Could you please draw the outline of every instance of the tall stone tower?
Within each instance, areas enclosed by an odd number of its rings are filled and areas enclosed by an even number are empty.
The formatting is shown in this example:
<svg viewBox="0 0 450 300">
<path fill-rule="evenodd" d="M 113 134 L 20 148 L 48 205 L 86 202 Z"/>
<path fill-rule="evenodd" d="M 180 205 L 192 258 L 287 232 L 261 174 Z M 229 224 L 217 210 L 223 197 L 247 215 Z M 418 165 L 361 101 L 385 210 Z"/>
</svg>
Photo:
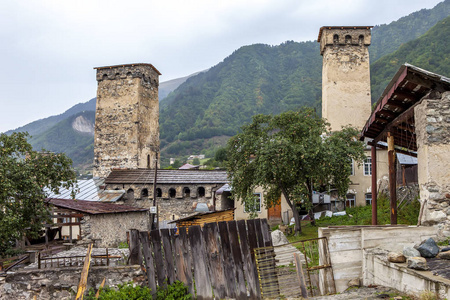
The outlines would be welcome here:
<svg viewBox="0 0 450 300">
<path fill-rule="evenodd" d="M 327 119 L 330 124 L 332 130 L 340 130 L 342 126 L 349 125 L 362 129 L 371 112 L 370 75 L 369 54 L 368 50 L 371 40 L 371 30 L 372 26 L 340 27 L 327 27 L 320 27 L 318 39 L 320 43 L 320 52 L 323 57 L 322 82 L 322 117 Z"/>
<path fill-rule="evenodd" d="M 160 73 L 152 64 L 134 64 L 120 65 L 94 68 L 98 71 L 96 77 L 98 82 L 96 112 L 94 146 L 94 165 L 93 176 L 106 177 L 113 168 L 155 168 L 156 155 L 159 151 L 159 111 L 158 90 Z"/>
</svg>

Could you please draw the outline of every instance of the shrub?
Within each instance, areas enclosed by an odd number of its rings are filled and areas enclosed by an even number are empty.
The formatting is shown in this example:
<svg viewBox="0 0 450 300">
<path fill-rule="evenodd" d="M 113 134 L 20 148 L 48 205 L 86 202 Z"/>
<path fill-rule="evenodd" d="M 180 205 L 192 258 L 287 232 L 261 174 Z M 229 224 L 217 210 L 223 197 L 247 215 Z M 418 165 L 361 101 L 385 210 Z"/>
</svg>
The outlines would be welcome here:
<svg viewBox="0 0 450 300">
<path fill-rule="evenodd" d="M 189 300 L 193 298 L 191 294 L 188 292 L 188 288 L 181 282 L 177 280 L 173 283 L 165 288 L 163 287 L 158 287 L 156 298 L 158 300 L 179 300 L 177 299 L 184 300 Z"/>
<path fill-rule="evenodd" d="M 152 299 L 151 291 L 148 287 L 134 286 L 132 282 L 127 283 L 118 285 L 118 290 L 114 289 L 107 286 L 101 289 L 99 295 L 98 299 L 103 300 L 137 300 Z M 91 288 L 85 298 L 87 300 L 92 300 L 96 299 L 95 294 L 96 292 L 94 288 Z"/>
</svg>

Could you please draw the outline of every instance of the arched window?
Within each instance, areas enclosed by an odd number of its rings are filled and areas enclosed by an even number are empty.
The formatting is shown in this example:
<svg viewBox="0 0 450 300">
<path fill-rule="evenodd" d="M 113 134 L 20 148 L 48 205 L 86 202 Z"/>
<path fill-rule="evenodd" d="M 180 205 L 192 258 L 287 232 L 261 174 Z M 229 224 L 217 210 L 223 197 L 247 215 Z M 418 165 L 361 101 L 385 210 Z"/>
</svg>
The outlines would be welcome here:
<svg viewBox="0 0 450 300">
<path fill-rule="evenodd" d="M 174 188 L 170 188 L 169 191 L 169 197 L 171 198 L 175 198 L 176 194 L 176 190 Z"/>
<path fill-rule="evenodd" d="M 363 45 L 364 43 L 364 36 L 362 35 L 360 35 L 358 39 L 359 45 Z"/>
<path fill-rule="evenodd" d="M 160 188 L 156 188 L 156 197 L 162 197 L 162 190 Z"/>
<path fill-rule="evenodd" d="M 148 189 L 144 188 L 143 190 L 142 188 L 141 194 L 141 198 L 147 198 L 148 196 Z"/>
<path fill-rule="evenodd" d="M 205 195 L 205 188 L 203 187 L 199 187 L 197 190 L 198 197 L 204 197 Z"/>
<path fill-rule="evenodd" d="M 130 188 L 130 189 L 127 190 L 127 201 L 128 203 L 132 201 L 134 201 L 134 190 Z"/>
<path fill-rule="evenodd" d="M 346 35 L 345 38 L 345 43 L 347 44 L 351 44 L 352 40 L 351 36 L 350 35 Z"/>
<path fill-rule="evenodd" d="M 334 44 L 338 44 L 339 42 L 339 35 L 337 34 L 336 33 L 333 37 L 333 42 Z"/>
<path fill-rule="evenodd" d="M 190 189 L 188 187 L 184 187 L 183 192 L 184 199 L 185 198 L 189 198 L 190 196 Z"/>
</svg>

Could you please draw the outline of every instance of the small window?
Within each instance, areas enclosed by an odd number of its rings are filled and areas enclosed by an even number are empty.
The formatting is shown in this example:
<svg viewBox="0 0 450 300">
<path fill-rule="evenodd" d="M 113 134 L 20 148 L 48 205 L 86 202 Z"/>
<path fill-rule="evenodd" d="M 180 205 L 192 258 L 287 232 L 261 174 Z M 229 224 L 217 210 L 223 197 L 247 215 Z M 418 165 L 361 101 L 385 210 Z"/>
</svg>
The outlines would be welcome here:
<svg viewBox="0 0 450 300">
<path fill-rule="evenodd" d="M 366 193 L 365 196 L 366 205 L 371 205 L 372 203 L 372 194 L 370 193 Z"/>
<path fill-rule="evenodd" d="M 367 176 L 368 176 L 372 175 L 371 160 L 370 156 L 369 158 L 364 159 L 364 175 Z"/>
<path fill-rule="evenodd" d="M 176 190 L 174 188 L 170 188 L 169 191 L 169 197 L 171 198 L 175 198 L 176 194 Z"/>
<path fill-rule="evenodd" d="M 162 197 L 162 190 L 160 188 L 156 188 L 156 197 Z"/>
<path fill-rule="evenodd" d="M 253 203 L 246 203 L 244 206 L 244 211 L 245 213 L 250 212 L 252 207 L 255 209 L 252 209 L 256 212 L 261 212 L 261 194 L 259 193 L 255 193 L 254 195 L 255 197 Z"/>
<path fill-rule="evenodd" d="M 203 187 L 199 187 L 197 190 L 198 197 L 204 197 L 205 195 L 205 188 Z"/>
<path fill-rule="evenodd" d="M 148 196 L 148 189 L 144 188 L 141 192 L 141 198 L 147 198 Z"/>
<path fill-rule="evenodd" d="M 355 207 L 356 203 L 355 194 L 347 194 L 346 199 L 346 208 Z"/>
<path fill-rule="evenodd" d="M 334 34 L 333 38 L 333 42 L 334 44 L 338 44 L 339 42 L 339 35 L 338 34 Z"/>
<path fill-rule="evenodd" d="M 364 43 L 364 36 L 362 35 L 360 35 L 358 39 L 359 45 L 363 45 Z"/>
<path fill-rule="evenodd" d="M 345 43 L 347 44 L 351 44 L 352 40 L 351 36 L 350 35 L 346 35 L 345 38 Z"/>
<path fill-rule="evenodd" d="M 184 187 L 183 192 L 184 199 L 185 198 L 189 198 L 190 196 L 190 189 L 188 187 Z"/>
</svg>

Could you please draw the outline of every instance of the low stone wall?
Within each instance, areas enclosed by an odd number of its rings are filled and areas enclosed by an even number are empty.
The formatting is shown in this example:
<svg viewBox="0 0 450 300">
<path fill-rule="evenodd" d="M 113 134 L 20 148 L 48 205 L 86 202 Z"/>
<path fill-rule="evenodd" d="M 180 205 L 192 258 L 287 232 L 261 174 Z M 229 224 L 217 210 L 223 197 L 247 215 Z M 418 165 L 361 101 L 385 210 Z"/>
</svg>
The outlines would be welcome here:
<svg viewBox="0 0 450 300">
<path fill-rule="evenodd" d="M 390 287 L 406 293 L 418 295 L 421 291 L 430 291 L 439 295 L 439 299 L 450 299 L 450 280 L 438 276 L 434 276 L 430 271 L 418 271 L 407 268 L 407 263 L 392 263 L 387 260 L 387 253 L 390 251 L 379 249 L 369 249 L 364 251 L 364 255 L 366 270 L 364 273 L 364 285 L 380 285 Z"/>
<path fill-rule="evenodd" d="M 36 295 L 36 299 L 42 300 L 53 299 L 74 299 L 81 274 L 82 267 L 67 267 L 67 268 L 36 270 L 23 270 L 8 274 L 6 277 L 0 277 L 0 300 L 14 299 L 18 300 L 27 299 L 33 299 Z M 132 281 L 138 284 L 142 284 L 146 281 L 140 266 L 134 266 L 104 267 L 92 267 L 89 272 L 87 290 L 92 287 L 98 289 L 103 279 L 106 278 L 106 285 L 115 287 L 119 284 Z"/>
<path fill-rule="evenodd" d="M 120 213 L 106 214 L 90 215 L 86 214 L 81 222 L 81 231 L 82 243 L 86 244 L 91 242 L 95 242 L 95 247 L 118 247 L 120 242 L 126 242 L 127 239 L 126 232 L 131 229 L 136 229 L 144 231 L 149 230 L 150 222 L 148 212 L 129 212 L 127 213 Z"/>
</svg>

